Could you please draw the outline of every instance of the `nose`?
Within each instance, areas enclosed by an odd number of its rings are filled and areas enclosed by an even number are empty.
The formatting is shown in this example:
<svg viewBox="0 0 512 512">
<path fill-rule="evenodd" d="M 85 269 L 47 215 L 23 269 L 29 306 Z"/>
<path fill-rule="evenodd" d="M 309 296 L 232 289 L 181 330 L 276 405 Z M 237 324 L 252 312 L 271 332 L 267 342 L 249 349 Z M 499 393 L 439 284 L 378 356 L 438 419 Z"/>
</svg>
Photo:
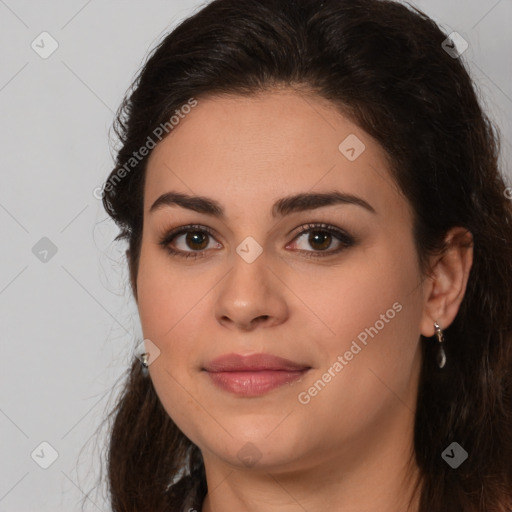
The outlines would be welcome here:
<svg viewBox="0 0 512 512">
<path fill-rule="evenodd" d="M 273 327 L 285 322 L 288 317 L 289 312 L 286 300 L 286 287 L 268 263 L 263 253 L 259 258 L 252 263 L 248 263 L 237 256 L 231 270 L 218 286 L 218 294 L 215 306 L 215 314 L 218 322 L 225 327 L 248 332 L 259 327 Z"/>
</svg>

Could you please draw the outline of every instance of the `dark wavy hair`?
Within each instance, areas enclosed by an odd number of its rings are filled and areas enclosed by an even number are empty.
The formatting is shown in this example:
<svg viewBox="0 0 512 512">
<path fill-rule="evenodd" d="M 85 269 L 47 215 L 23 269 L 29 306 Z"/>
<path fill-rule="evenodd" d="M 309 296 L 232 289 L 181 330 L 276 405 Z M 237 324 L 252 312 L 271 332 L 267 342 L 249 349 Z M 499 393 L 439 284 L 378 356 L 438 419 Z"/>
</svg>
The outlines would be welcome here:
<svg viewBox="0 0 512 512">
<path fill-rule="evenodd" d="M 137 296 L 136 280 L 141 242 L 146 155 L 119 179 L 119 171 L 147 141 L 149 136 L 192 98 L 224 94 L 249 96 L 283 86 L 299 91 L 310 91 L 327 100 L 380 143 L 387 153 L 395 182 L 413 207 L 415 244 L 423 275 L 428 275 L 428 256 L 443 253 L 445 233 L 452 227 L 462 226 L 473 234 L 474 257 L 467 288 L 457 316 L 445 331 L 447 366 L 440 371 L 435 362 L 436 343 L 422 336 L 422 361 L 414 435 L 414 455 L 421 474 L 416 489 L 420 499 L 420 511 L 506 512 L 512 508 L 512 299 L 512 208 L 499 167 L 499 133 L 484 111 L 462 58 L 452 58 L 441 46 L 447 36 L 436 23 L 415 7 L 386 0 L 215 0 L 175 27 L 150 54 L 120 106 L 114 127 L 120 142 L 115 165 L 103 189 L 103 206 L 121 230 L 116 239 L 128 241 L 127 259 L 133 293 Z M 139 361 L 135 359 L 128 373 L 121 396 L 107 418 L 111 421 L 107 460 L 109 494 L 114 512 L 157 512 L 181 510 L 188 492 L 196 493 L 199 500 L 207 490 L 201 451 L 180 431 L 161 405 L 150 379 L 142 376 Z M 470 456 L 458 469 L 452 469 L 440 455 L 455 440 Z"/>
</svg>

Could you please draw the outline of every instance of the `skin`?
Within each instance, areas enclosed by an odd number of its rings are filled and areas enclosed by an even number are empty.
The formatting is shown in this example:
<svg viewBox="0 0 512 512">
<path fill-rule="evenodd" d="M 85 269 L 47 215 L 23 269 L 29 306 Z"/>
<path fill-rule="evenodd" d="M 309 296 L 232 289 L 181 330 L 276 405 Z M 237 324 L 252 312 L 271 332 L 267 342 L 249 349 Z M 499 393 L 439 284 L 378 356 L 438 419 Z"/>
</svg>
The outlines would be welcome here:
<svg viewBox="0 0 512 512">
<path fill-rule="evenodd" d="M 186 436 L 202 450 L 209 489 L 202 512 L 221 512 L 226 510 L 284 512 L 332 510 L 393 512 L 406 510 L 417 468 L 410 459 L 420 360 L 420 335 L 434 336 L 434 320 L 444 329 L 452 323 L 463 297 L 472 260 L 472 250 L 460 244 L 471 236 L 461 228 L 455 228 L 446 236 L 454 242 L 447 253 L 432 260 L 432 275 L 422 277 L 412 236 L 412 209 L 391 178 L 385 152 L 378 143 L 323 99 L 283 87 L 250 97 L 221 96 L 198 99 L 198 105 L 153 151 L 148 162 L 144 196 L 143 238 L 136 282 L 138 308 L 143 332 L 161 351 L 150 367 L 150 376 L 164 408 Z M 251 354 L 264 352 L 312 366 L 301 380 L 275 389 L 260 397 L 240 397 L 219 389 L 201 369 L 209 360 L 227 353 Z M 338 204 L 273 218 L 271 212 L 273 201 L 300 192 L 329 192 L 335 190 L 355 195 L 372 205 L 376 214 L 354 204 Z M 298 400 L 349 348 L 360 332 L 374 325 L 396 302 L 403 306 L 351 360 L 306 405 Z M 308 258 L 306 253 L 322 251 L 308 241 L 308 234 L 296 235 L 298 227 L 315 222 L 336 226 L 356 238 L 355 244 L 327 257 Z M 225 208 L 225 220 L 174 205 L 149 212 L 151 205 L 162 194 L 172 191 L 213 198 Z M 215 234 L 203 243 L 187 244 L 183 234 L 172 241 L 173 248 L 190 252 L 203 250 L 203 257 L 186 259 L 170 255 L 158 242 L 169 229 L 195 223 L 211 228 Z M 337 147 L 351 133 L 365 143 L 365 151 L 350 162 Z M 264 252 L 249 264 L 235 250 L 248 235 L 254 238 Z M 250 451 L 258 461 L 250 467 L 238 457 L 239 450 Z M 328 252 L 342 246 L 333 235 L 326 243 Z M 416 496 L 409 510 L 419 510 Z"/>
</svg>

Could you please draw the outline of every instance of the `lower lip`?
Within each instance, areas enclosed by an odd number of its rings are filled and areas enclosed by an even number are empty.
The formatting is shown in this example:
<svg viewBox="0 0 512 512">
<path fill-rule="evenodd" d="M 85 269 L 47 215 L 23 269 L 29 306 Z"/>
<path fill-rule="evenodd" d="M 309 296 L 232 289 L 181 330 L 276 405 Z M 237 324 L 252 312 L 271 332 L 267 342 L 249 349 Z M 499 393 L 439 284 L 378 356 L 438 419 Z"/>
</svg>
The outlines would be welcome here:
<svg viewBox="0 0 512 512">
<path fill-rule="evenodd" d="M 294 371 L 274 370 L 257 371 L 223 372 L 207 372 L 214 384 L 222 389 L 239 395 L 248 397 L 255 396 L 260 396 L 274 389 L 284 385 L 289 384 L 300 379 L 308 371 L 308 369 Z"/>
</svg>

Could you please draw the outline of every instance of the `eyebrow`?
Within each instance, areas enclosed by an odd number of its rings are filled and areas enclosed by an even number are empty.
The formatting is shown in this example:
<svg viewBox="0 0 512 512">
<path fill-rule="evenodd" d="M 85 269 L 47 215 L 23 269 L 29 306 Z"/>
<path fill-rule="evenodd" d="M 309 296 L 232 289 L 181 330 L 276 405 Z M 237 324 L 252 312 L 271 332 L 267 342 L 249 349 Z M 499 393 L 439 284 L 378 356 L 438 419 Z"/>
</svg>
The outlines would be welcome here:
<svg viewBox="0 0 512 512">
<path fill-rule="evenodd" d="M 327 206 L 342 204 L 352 204 L 363 208 L 374 214 L 378 212 L 367 202 L 361 198 L 351 194 L 347 194 L 336 191 L 324 193 L 301 193 L 291 196 L 284 197 L 278 200 L 273 204 L 272 211 L 273 218 L 287 216 L 292 213 L 311 210 Z M 197 212 L 213 216 L 220 219 L 225 219 L 225 213 L 223 208 L 220 203 L 213 199 L 201 196 L 193 196 L 181 193 L 173 192 L 167 192 L 156 199 L 150 208 L 149 212 L 152 213 L 163 208 L 163 207 L 176 205 Z"/>
</svg>

